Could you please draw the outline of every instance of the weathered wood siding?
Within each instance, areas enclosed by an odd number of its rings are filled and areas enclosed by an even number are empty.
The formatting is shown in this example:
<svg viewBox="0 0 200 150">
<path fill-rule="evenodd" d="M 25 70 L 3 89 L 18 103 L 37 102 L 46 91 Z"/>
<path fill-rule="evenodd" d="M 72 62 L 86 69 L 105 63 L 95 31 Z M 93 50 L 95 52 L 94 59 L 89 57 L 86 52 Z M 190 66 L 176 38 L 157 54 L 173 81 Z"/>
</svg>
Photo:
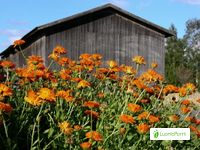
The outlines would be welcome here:
<svg viewBox="0 0 200 150">
<path fill-rule="evenodd" d="M 46 35 L 46 53 L 45 57 L 47 61 L 47 64 L 49 64 L 48 56 L 56 45 L 60 45 L 64 47 L 68 50 L 67 56 L 73 59 L 77 60 L 80 54 L 85 53 L 98 53 L 103 55 L 104 61 L 112 59 L 117 61 L 119 64 L 133 65 L 133 62 L 131 61 L 132 57 L 136 55 L 140 55 L 144 56 L 146 61 L 147 61 L 147 65 L 143 66 L 141 71 L 146 70 L 150 65 L 152 61 L 156 61 L 159 65 L 158 71 L 164 75 L 164 35 L 149 29 L 125 18 L 117 14 L 101 18 L 94 21 L 59 32 L 48 35 Z"/>
<path fill-rule="evenodd" d="M 46 52 L 46 48 L 45 46 L 46 42 L 46 38 L 47 37 L 43 36 L 42 37 L 38 39 L 31 44 L 27 47 L 24 50 L 23 48 L 23 52 L 26 57 L 28 56 L 35 55 L 42 56 L 45 61 Z M 18 51 L 14 54 L 10 54 L 8 58 L 6 59 L 12 60 L 16 65 L 21 67 L 25 65 L 26 63 L 24 58 L 20 51 Z"/>
<path fill-rule="evenodd" d="M 151 62 L 155 61 L 159 64 L 158 71 L 164 75 L 164 35 L 161 34 L 128 19 L 123 17 L 118 14 L 114 14 L 106 17 L 100 18 L 91 22 L 63 30 L 59 32 L 54 32 L 48 33 L 35 41 L 23 50 L 26 56 L 33 55 L 39 55 L 43 57 L 47 66 L 50 62 L 48 56 L 52 51 L 55 46 L 60 45 L 64 47 L 68 50 L 67 56 L 78 61 L 78 57 L 83 53 L 91 53 L 89 54 L 98 53 L 103 55 L 103 61 L 110 60 L 110 59 L 115 60 L 120 64 L 133 65 L 132 57 L 136 55 L 140 55 L 144 56 L 147 63 L 147 65 L 141 67 L 142 72 L 150 66 Z M 24 66 L 25 61 L 20 52 L 11 55 L 8 57 L 20 66 Z"/>
</svg>

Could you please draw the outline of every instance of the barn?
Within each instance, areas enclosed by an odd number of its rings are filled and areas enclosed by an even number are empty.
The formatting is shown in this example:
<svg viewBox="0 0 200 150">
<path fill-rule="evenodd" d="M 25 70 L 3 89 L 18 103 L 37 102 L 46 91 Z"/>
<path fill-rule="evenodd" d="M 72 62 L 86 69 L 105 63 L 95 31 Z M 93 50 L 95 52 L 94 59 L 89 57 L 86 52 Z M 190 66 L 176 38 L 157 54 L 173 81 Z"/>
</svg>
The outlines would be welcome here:
<svg viewBox="0 0 200 150">
<path fill-rule="evenodd" d="M 44 62 L 47 67 L 50 62 L 48 56 L 52 51 L 55 46 L 60 45 L 64 47 L 68 50 L 67 57 L 77 60 L 80 54 L 85 53 L 98 53 L 103 55 L 103 61 L 110 60 L 116 60 L 119 64 L 133 65 L 131 58 L 137 55 L 143 55 L 148 65 L 143 66 L 142 70 L 146 69 L 150 66 L 151 62 L 156 61 L 159 65 L 157 72 L 164 74 L 165 52 L 164 46 L 166 38 L 174 35 L 166 29 L 148 21 L 111 4 L 107 4 L 60 20 L 59 20 L 37 27 L 25 35 L 22 39 L 26 41 L 22 48 L 23 51 L 26 56 L 33 55 L 39 55 L 43 57 L 45 61 Z M 14 61 L 18 66 L 22 66 L 26 63 L 20 52 L 14 49 L 12 45 L 11 45 L 0 54 L 2 59 L 8 59 Z"/>
</svg>

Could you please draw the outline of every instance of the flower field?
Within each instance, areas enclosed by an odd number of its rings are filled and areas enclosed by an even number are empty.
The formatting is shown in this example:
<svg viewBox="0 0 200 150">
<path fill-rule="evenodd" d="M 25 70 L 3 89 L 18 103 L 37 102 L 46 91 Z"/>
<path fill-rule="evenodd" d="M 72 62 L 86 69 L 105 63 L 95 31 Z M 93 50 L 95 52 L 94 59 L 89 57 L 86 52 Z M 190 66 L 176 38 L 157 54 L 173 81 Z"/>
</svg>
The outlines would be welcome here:
<svg viewBox="0 0 200 150">
<path fill-rule="evenodd" d="M 0 64 L 1 68 L 0 85 L 0 141 L 1 149 L 15 149 L 19 150 L 30 149 L 70 149 L 74 150 L 85 149 L 108 150 L 128 149 L 132 150 L 137 149 L 199 149 L 200 145 L 200 118 L 196 118 L 199 112 L 199 108 L 186 98 L 187 96 L 196 92 L 196 88 L 192 83 L 188 83 L 180 87 L 166 84 L 163 76 L 156 72 L 157 63 L 153 62 L 150 69 L 140 75 L 136 74 L 142 65 L 146 65 L 143 56 L 136 56 L 132 59 L 136 67 L 121 65 L 112 60 L 107 61 L 107 64 L 102 64 L 102 56 L 98 54 L 82 54 L 78 61 L 71 60 L 64 55 L 68 52 L 61 46 L 57 46 L 49 56 L 51 62 L 49 66 L 44 66 L 41 56 L 30 56 L 26 58 L 27 62 L 26 66 L 22 68 L 16 68 L 14 63 L 7 60 L 1 60 Z M 189 127 L 191 130 L 191 140 L 185 141 L 150 141 L 149 129 L 153 127 L 158 128 L 185 128 Z M 164 97 L 170 93 L 179 93 L 180 99 L 179 101 L 170 105 L 164 105 Z M 15 47 L 20 49 L 20 45 L 24 43 L 21 39 L 14 43 Z M 49 70 L 55 64 L 60 65 L 60 70 Z M 196 114 L 190 113 L 196 111 Z M 23 52 L 20 51 L 24 58 Z"/>
</svg>

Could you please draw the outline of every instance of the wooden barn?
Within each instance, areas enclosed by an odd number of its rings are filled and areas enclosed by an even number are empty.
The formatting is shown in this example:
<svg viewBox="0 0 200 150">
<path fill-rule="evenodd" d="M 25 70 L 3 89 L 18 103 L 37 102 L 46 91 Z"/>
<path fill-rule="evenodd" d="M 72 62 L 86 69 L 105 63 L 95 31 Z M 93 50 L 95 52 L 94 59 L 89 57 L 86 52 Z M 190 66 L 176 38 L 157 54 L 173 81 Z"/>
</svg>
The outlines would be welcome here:
<svg viewBox="0 0 200 150">
<path fill-rule="evenodd" d="M 103 55 L 103 61 L 110 60 L 110 59 L 115 60 L 120 64 L 133 65 L 131 58 L 136 55 L 140 55 L 144 56 L 147 63 L 148 64 L 141 69 L 143 70 L 148 68 L 153 60 L 159 64 L 158 71 L 164 75 L 165 51 L 164 46 L 166 40 L 164 39 L 173 35 L 166 29 L 130 13 L 112 4 L 107 4 L 102 6 L 56 21 L 37 27 L 25 35 L 22 39 L 26 41 L 22 48 L 26 56 L 33 55 L 39 55 L 43 57 L 47 66 L 50 62 L 48 56 L 52 51 L 55 46 L 60 45 L 64 47 L 68 50 L 67 56 L 73 59 L 77 60 L 80 54 L 85 53 L 98 53 Z M 26 63 L 20 52 L 15 50 L 12 45 L 0 54 L 2 58 L 5 58 L 14 61 L 18 66 L 22 66 Z"/>
</svg>

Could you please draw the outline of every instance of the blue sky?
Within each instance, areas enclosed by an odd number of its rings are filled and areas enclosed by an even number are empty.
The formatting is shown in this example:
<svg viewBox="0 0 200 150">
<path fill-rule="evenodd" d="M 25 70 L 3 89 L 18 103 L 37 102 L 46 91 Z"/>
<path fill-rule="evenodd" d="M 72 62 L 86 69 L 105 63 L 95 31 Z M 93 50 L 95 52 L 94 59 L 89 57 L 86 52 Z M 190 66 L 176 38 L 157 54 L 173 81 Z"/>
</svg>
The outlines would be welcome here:
<svg viewBox="0 0 200 150">
<path fill-rule="evenodd" d="M 200 19 L 200 0 L 70 0 L 8 0 L 1 0 L 0 11 L 0 51 L 1 51 L 8 47 L 15 40 L 20 38 L 35 27 L 59 19 L 70 16 L 77 13 L 108 3 L 112 3 L 134 14 L 150 21 L 163 27 L 168 28 L 173 23 L 178 30 L 178 36 L 181 37 L 185 34 L 185 22 L 189 19 L 195 18 Z"/>
</svg>

